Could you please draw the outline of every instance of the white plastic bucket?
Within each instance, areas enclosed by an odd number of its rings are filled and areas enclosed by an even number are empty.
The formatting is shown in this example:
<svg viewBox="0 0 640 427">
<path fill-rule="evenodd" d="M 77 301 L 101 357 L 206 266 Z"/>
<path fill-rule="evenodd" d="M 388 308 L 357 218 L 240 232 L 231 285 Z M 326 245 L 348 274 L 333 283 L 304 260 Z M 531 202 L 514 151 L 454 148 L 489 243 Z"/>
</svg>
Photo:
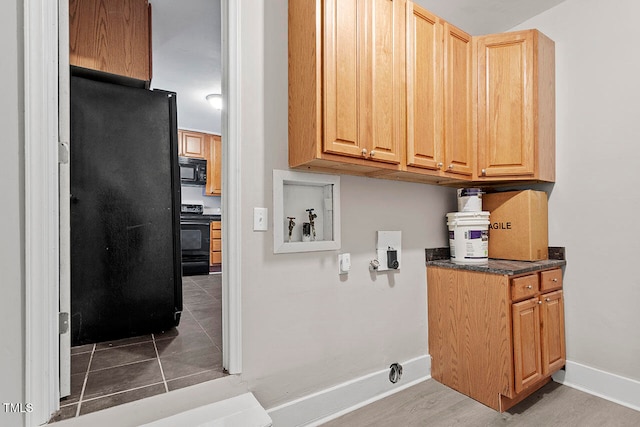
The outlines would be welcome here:
<svg viewBox="0 0 640 427">
<path fill-rule="evenodd" d="M 447 224 L 449 228 L 449 237 L 451 261 L 460 264 L 486 264 L 488 261 L 488 244 L 489 212 L 456 212 L 447 214 Z"/>
<path fill-rule="evenodd" d="M 460 212 L 482 212 L 482 190 L 478 188 L 462 188 L 457 190 L 458 210 Z"/>
</svg>

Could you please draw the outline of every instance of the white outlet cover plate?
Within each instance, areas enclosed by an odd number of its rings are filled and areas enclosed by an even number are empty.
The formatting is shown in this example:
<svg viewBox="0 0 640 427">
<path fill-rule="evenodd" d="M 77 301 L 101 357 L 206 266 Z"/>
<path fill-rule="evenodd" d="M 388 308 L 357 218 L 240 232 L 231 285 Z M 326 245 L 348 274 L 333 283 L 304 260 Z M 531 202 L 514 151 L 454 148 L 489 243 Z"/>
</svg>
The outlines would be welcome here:
<svg viewBox="0 0 640 427">
<path fill-rule="evenodd" d="M 340 274 L 347 274 L 350 270 L 351 262 L 350 257 L 350 253 L 344 253 L 338 255 L 339 273 Z"/>
<path fill-rule="evenodd" d="M 377 231 L 377 241 L 376 248 L 377 258 L 380 264 L 377 271 L 399 270 L 402 266 L 401 253 L 401 231 Z M 399 264 L 399 269 L 390 269 L 387 265 L 387 256 L 386 252 L 389 247 L 397 251 L 397 260 Z"/>
</svg>

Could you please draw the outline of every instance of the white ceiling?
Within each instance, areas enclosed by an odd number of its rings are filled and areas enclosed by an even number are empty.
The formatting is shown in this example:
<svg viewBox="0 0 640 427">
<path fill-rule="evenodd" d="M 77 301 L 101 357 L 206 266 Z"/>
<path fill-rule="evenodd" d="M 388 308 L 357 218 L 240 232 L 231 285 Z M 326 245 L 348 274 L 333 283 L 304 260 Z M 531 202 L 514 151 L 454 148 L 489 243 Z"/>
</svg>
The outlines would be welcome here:
<svg viewBox="0 0 640 427">
<path fill-rule="evenodd" d="M 221 67 L 220 0 L 151 0 L 153 22 L 153 74 L 152 87 L 175 91 L 178 95 L 178 125 L 183 128 L 220 133 L 220 112 L 212 109 L 205 101 L 206 94 L 221 92 Z M 465 31 L 473 35 L 502 32 L 511 28 L 542 12 L 555 6 L 565 0 L 414 0 L 419 4 Z"/>
<path fill-rule="evenodd" d="M 414 0 L 433 13 L 441 17 L 465 31 L 473 35 L 477 35 L 503 32 L 561 3 L 566 0 Z"/>
<path fill-rule="evenodd" d="M 178 127 L 220 134 L 221 129 L 220 120 L 220 111 L 214 110 L 205 99 L 207 94 L 221 93 L 221 32 L 220 28 L 221 16 L 220 0 L 150 0 L 152 8 L 152 22 L 153 68 L 152 87 L 176 92 L 178 105 Z"/>
</svg>

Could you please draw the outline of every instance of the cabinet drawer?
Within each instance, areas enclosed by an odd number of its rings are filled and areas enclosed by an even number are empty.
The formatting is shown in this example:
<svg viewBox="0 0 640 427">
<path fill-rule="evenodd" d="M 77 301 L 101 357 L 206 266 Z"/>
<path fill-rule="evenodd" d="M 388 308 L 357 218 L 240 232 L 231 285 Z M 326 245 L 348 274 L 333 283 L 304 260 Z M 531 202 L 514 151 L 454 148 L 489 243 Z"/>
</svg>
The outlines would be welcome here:
<svg viewBox="0 0 640 427">
<path fill-rule="evenodd" d="M 543 293 L 550 290 L 558 289 L 562 289 L 562 271 L 559 267 L 558 269 L 550 270 L 541 272 L 541 281 L 540 288 Z"/>
<path fill-rule="evenodd" d="M 213 230 L 221 230 L 221 221 L 211 221 L 210 225 L 210 229 Z"/>
<path fill-rule="evenodd" d="M 533 274 L 517 278 L 511 280 L 511 297 L 514 302 L 534 296 L 539 290 L 538 278 L 538 274 Z"/>
<path fill-rule="evenodd" d="M 210 237 L 212 239 L 221 239 L 221 230 L 211 230 Z"/>
<path fill-rule="evenodd" d="M 213 251 L 211 251 L 210 254 L 210 263 L 213 264 L 220 264 L 222 260 L 221 252 Z"/>
<path fill-rule="evenodd" d="M 210 242 L 210 250 L 213 251 L 221 251 L 221 240 L 217 239 L 212 239 Z"/>
</svg>

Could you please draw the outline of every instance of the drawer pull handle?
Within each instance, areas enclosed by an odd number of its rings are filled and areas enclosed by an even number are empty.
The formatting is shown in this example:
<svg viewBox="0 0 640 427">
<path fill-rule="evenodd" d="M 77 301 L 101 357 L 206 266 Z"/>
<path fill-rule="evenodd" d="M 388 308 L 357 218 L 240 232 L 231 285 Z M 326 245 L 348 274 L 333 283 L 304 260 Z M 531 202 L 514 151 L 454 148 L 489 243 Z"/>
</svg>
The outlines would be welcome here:
<svg viewBox="0 0 640 427">
<path fill-rule="evenodd" d="M 552 281 L 554 282 L 558 282 L 558 279 L 557 278 L 553 278 Z"/>
<path fill-rule="evenodd" d="M 526 286 L 527 289 L 531 289 L 534 287 L 531 285 Z"/>
</svg>

